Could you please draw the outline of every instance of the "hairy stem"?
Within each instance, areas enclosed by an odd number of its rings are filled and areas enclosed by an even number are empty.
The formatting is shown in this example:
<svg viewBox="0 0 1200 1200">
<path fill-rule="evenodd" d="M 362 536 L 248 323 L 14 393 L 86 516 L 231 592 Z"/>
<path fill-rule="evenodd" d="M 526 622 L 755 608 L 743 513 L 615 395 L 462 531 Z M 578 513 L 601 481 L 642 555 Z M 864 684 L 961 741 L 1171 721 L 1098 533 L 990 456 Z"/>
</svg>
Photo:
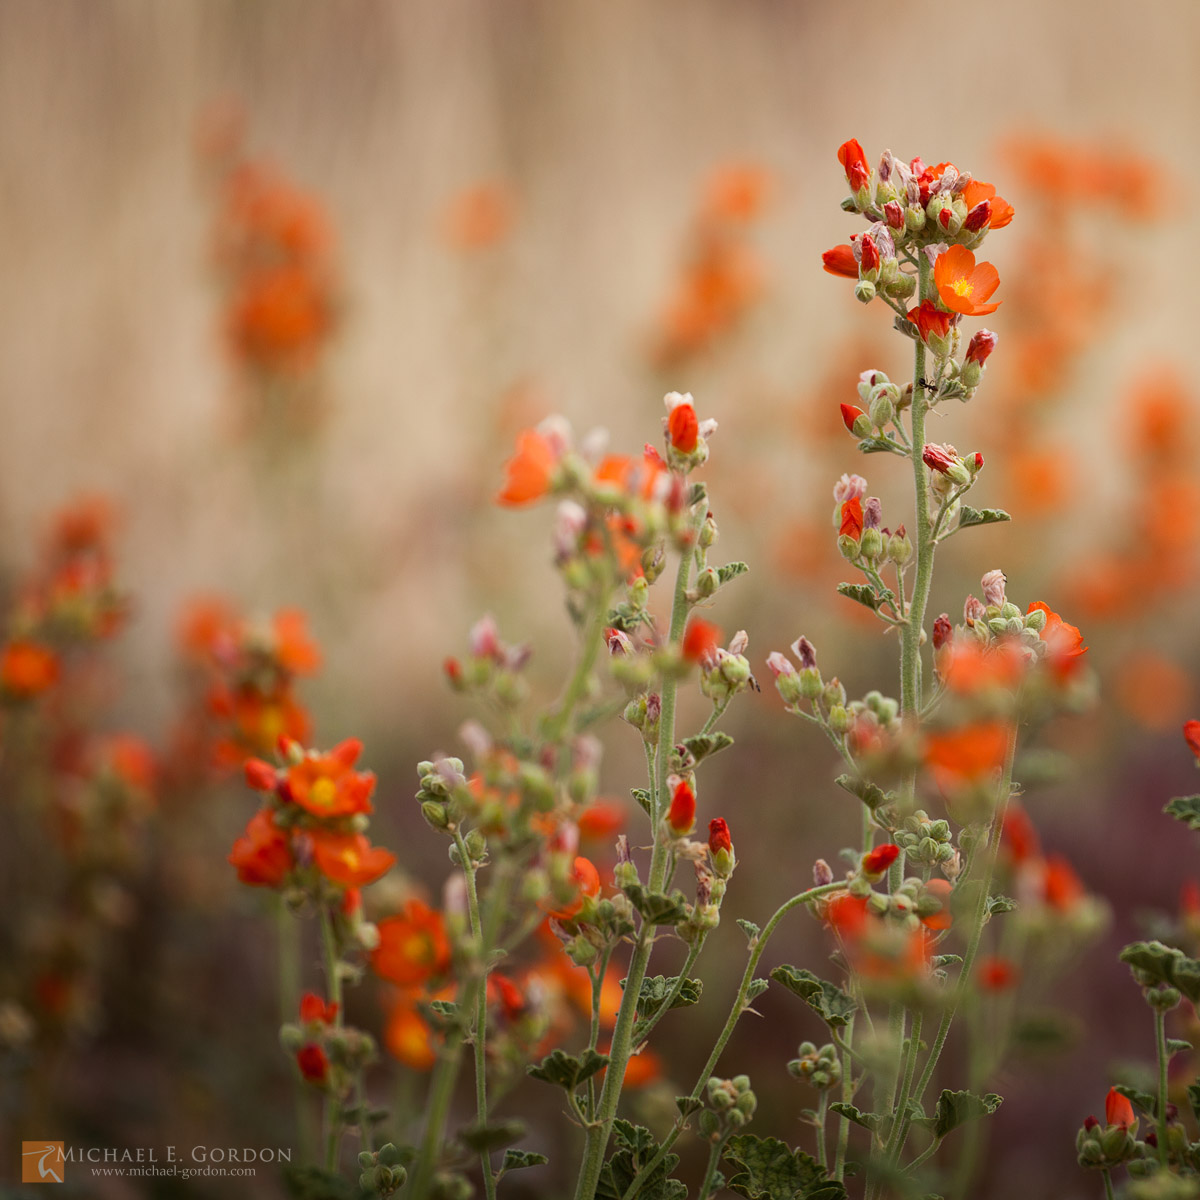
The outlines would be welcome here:
<svg viewBox="0 0 1200 1200">
<path fill-rule="evenodd" d="M 1157 1123 L 1158 1159 L 1165 1169 L 1168 1163 L 1167 1117 L 1166 1112 L 1168 1097 L 1168 1058 L 1165 1031 L 1166 1010 L 1160 1008 L 1155 1008 L 1155 1028 L 1158 1074 Z"/>
</svg>

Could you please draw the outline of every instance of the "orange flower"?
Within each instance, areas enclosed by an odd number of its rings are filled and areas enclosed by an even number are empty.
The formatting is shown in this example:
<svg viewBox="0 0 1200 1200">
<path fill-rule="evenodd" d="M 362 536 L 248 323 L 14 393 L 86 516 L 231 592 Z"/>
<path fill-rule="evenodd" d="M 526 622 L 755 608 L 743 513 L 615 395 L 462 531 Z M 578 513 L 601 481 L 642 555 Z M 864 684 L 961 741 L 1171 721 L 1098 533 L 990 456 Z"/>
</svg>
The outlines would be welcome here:
<svg viewBox="0 0 1200 1200">
<path fill-rule="evenodd" d="M 415 1071 L 429 1071 L 438 1059 L 433 1040 L 433 1033 L 429 1025 L 412 1004 L 411 998 L 405 996 L 395 1005 L 388 1018 L 384 1033 L 384 1042 L 390 1053 L 400 1061 Z"/>
<path fill-rule="evenodd" d="M 1006 758 L 1011 728 L 1002 721 L 987 721 L 972 724 L 959 729 L 932 734 L 926 739 L 925 762 L 943 788 L 950 789 L 965 783 L 974 782 L 1000 770 Z"/>
<path fill-rule="evenodd" d="M 318 670 L 321 664 L 321 654 L 318 646 L 308 633 L 306 615 L 299 609 L 282 609 L 276 613 L 272 621 L 272 628 L 275 640 L 274 655 L 279 664 L 284 670 L 296 675 L 310 674 Z"/>
<path fill-rule="evenodd" d="M 447 207 L 442 224 L 443 235 L 448 244 L 456 250 L 467 251 L 487 249 L 502 242 L 512 228 L 515 212 L 514 200 L 510 189 L 503 183 L 493 181 L 480 183 L 466 189 L 455 196 Z"/>
<path fill-rule="evenodd" d="M 696 448 L 699 436 L 699 424 L 692 404 L 686 402 L 675 405 L 671 410 L 668 419 L 668 432 L 671 446 L 682 454 L 691 454 Z"/>
<path fill-rule="evenodd" d="M 1014 690 L 1020 682 L 1025 670 L 1025 659 L 1019 643 L 1006 639 L 985 645 L 975 640 L 955 637 L 936 652 L 936 662 L 939 676 L 949 689 L 960 694 L 977 694 L 990 689 Z"/>
<path fill-rule="evenodd" d="M 300 1002 L 299 1011 L 300 1021 L 305 1024 L 316 1023 L 330 1025 L 334 1023 L 339 1007 L 337 1003 L 327 1003 L 318 995 L 310 992 L 303 995 Z"/>
<path fill-rule="evenodd" d="M 956 319 L 953 314 L 940 309 L 932 300 L 926 300 L 908 311 L 908 320 L 917 326 L 922 340 L 927 343 L 931 335 L 943 338 L 947 337 Z"/>
<path fill-rule="evenodd" d="M 496 498 L 499 504 L 513 507 L 533 503 L 548 494 L 559 455 L 549 438 L 535 430 L 525 430 L 518 435 L 516 452 L 506 465 L 506 484 Z"/>
<path fill-rule="evenodd" d="M 938 932 L 948 929 L 953 925 L 953 916 L 950 906 L 950 901 L 953 885 L 946 879 L 936 878 L 928 881 L 925 887 L 926 893 L 930 894 L 940 902 L 942 906 L 940 910 L 927 916 L 920 918 L 921 922 L 927 929 Z"/>
<path fill-rule="evenodd" d="M 1086 894 L 1086 889 L 1071 865 L 1064 857 L 1056 855 L 1046 859 L 1042 881 L 1043 897 L 1047 905 L 1062 912 L 1069 912 Z"/>
<path fill-rule="evenodd" d="M 1137 1120 L 1131 1101 L 1114 1088 L 1110 1088 L 1106 1098 L 1106 1123 L 1111 1126 L 1119 1126 L 1123 1131 L 1137 1125 Z"/>
<path fill-rule="evenodd" d="M 620 833 L 624 828 L 627 817 L 626 807 L 620 801 L 605 799 L 597 799 L 576 818 L 580 838 L 597 839 L 610 838 Z"/>
<path fill-rule="evenodd" d="M 335 317 L 333 299 L 327 283 L 305 266 L 286 264 L 267 268 L 256 268 L 242 276 L 228 314 L 228 333 L 235 352 L 250 364 L 267 370 L 302 371 L 310 367 L 333 329 Z"/>
<path fill-rule="evenodd" d="M 695 826 L 696 804 L 695 792 L 687 779 L 682 779 L 675 785 L 667 816 L 667 823 L 673 834 L 681 837 L 691 833 Z"/>
<path fill-rule="evenodd" d="M 1001 302 L 986 303 L 999 285 L 999 274 L 991 263 L 976 263 L 974 255 L 961 245 L 953 245 L 936 259 L 934 267 L 934 279 L 942 304 L 954 312 L 969 316 L 981 316 L 994 312 Z"/>
<path fill-rule="evenodd" d="M 691 662 L 704 662 L 712 656 L 720 645 L 722 634 L 718 626 L 699 617 L 695 617 L 688 624 L 681 646 L 681 652 L 685 660 Z"/>
<path fill-rule="evenodd" d="M 1088 648 L 1084 646 L 1082 636 L 1078 628 L 1065 622 L 1061 617 L 1042 602 L 1031 602 L 1026 613 L 1040 610 L 1046 614 L 1046 623 L 1041 632 L 1041 639 L 1046 648 L 1046 660 L 1051 669 L 1060 680 L 1072 674 L 1080 665 L 1079 660 Z"/>
<path fill-rule="evenodd" d="M 1200 762 L 1200 720 L 1190 719 L 1183 724 L 1183 735 L 1187 744 L 1196 758 Z"/>
<path fill-rule="evenodd" d="M 239 881 L 252 886 L 279 887 L 294 866 L 289 836 L 276 826 L 272 813 L 267 809 L 261 809 L 251 819 L 244 834 L 234 844 L 227 860 L 237 869 Z"/>
<path fill-rule="evenodd" d="M 308 812 L 319 818 L 336 818 L 372 811 L 370 797 L 375 785 L 375 774 L 357 772 L 351 768 L 362 749 L 361 742 L 351 738 L 324 755 L 309 755 L 287 771 L 288 791 L 292 800 Z"/>
<path fill-rule="evenodd" d="M 837 157 L 844 169 L 847 181 L 852 191 L 857 192 L 868 183 L 870 176 L 870 169 L 867 164 L 864 151 L 857 139 L 850 139 L 839 147 Z"/>
<path fill-rule="evenodd" d="M 395 864 L 395 856 L 384 848 L 371 846 L 365 835 L 336 833 L 323 829 L 318 829 L 311 832 L 315 865 L 320 873 L 333 883 L 347 887 L 364 886 L 377 880 Z"/>
<path fill-rule="evenodd" d="M 324 1085 L 327 1079 L 330 1063 L 324 1049 L 316 1043 L 308 1043 L 300 1048 L 296 1054 L 296 1061 L 303 1078 L 308 1082 L 318 1086 Z"/>
<path fill-rule="evenodd" d="M 745 224 L 758 219 L 768 199 L 771 188 L 771 174 L 764 168 L 754 164 L 730 164 L 718 168 L 710 178 L 707 186 L 703 214 L 710 221 Z"/>
<path fill-rule="evenodd" d="M 990 201 L 991 213 L 986 227 L 993 230 L 1003 228 L 1010 223 L 1014 215 L 1014 211 L 1011 205 L 1001 197 L 997 196 L 995 186 L 981 181 L 972 179 L 962 191 L 961 196 L 969 211 L 985 200 Z"/>
<path fill-rule="evenodd" d="M 57 654 L 47 646 L 29 639 L 17 639 L 5 646 L 0 662 L 0 685 L 12 696 L 23 699 L 35 697 L 53 686 L 59 676 L 59 662 Z"/>
<path fill-rule="evenodd" d="M 1036 830 L 1026 811 L 1011 802 L 1004 816 L 1002 831 L 1002 840 L 1014 865 L 1018 865 L 1037 858 L 1040 854 L 1040 844 Z"/>
<path fill-rule="evenodd" d="M 982 990 L 994 992 L 1011 989 L 1016 986 L 1020 978 L 1019 968 L 1011 960 L 997 956 L 985 956 L 978 961 L 976 972 L 978 985 Z"/>
<path fill-rule="evenodd" d="M 859 269 L 858 264 L 854 256 L 852 247 L 848 244 L 842 244 L 822 253 L 823 266 L 824 272 L 837 276 L 852 278 L 857 280 L 859 276 Z"/>
<path fill-rule="evenodd" d="M 371 966 L 379 976 L 403 987 L 422 985 L 432 978 L 444 974 L 450 965 L 451 953 L 441 913 L 414 898 L 406 903 L 401 913 L 384 919 L 378 923 L 379 943 L 371 955 Z"/>
<path fill-rule="evenodd" d="M 863 514 L 861 500 L 858 496 L 852 496 L 843 502 L 841 510 L 841 520 L 839 530 L 839 536 L 847 536 L 857 541 L 861 536 L 863 529 Z"/>
<path fill-rule="evenodd" d="M 593 863 L 585 857 L 577 856 L 574 861 L 571 873 L 576 892 L 576 898 L 564 905 L 549 912 L 550 917 L 559 921 L 568 921 L 578 914 L 582 907 L 584 898 L 597 895 L 601 886 L 599 874 Z"/>
</svg>

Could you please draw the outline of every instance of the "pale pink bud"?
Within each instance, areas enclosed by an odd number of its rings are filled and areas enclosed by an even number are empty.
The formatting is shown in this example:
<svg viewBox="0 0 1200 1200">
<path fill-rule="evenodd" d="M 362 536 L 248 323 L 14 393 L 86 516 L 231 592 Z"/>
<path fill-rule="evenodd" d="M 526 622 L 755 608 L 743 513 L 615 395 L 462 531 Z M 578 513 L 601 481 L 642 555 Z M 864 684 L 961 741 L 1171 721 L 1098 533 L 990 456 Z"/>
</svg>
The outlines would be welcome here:
<svg viewBox="0 0 1200 1200">
<path fill-rule="evenodd" d="M 478 720 L 469 719 L 459 727 L 459 738 L 477 760 L 487 756 L 490 752 L 493 744 L 491 736 L 484 726 Z"/>
<path fill-rule="evenodd" d="M 832 869 L 825 859 L 819 858 L 813 863 L 813 878 L 815 886 L 824 886 L 834 881 L 834 875 Z"/>
<path fill-rule="evenodd" d="M 766 661 L 768 667 L 777 679 L 782 675 L 792 675 L 796 674 L 796 668 L 790 659 L 780 651 L 773 651 L 768 656 Z"/>
<path fill-rule="evenodd" d="M 749 639 L 748 634 L 745 630 L 738 630 L 729 643 L 728 650 L 731 655 L 742 655 L 748 646 Z"/>
<path fill-rule="evenodd" d="M 868 485 L 864 478 L 856 474 L 843 474 L 838 482 L 834 485 L 833 495 L 835 502 L 840 505 L 852 498 L 864 496 Z"/>
<path fill-rule="evenodd" d="M 810 669 L 816 667 L 817 661 L 815 647 L 803 634 L 792 644 L 791 649 L 803 669 Z"/>
<path fill-rule="evenodd" d="M 485 614 L 471 627 L 468 637 L 468 645 L 472 656 L 479 658 L 492 658 L 499 661 L 504 657 L 496 623 L 491 614 Z"/>
<path fill-rule="evenodd" d="M 634 653 L 634 647 L 632 641 L 624 631 L 614 628 L 607 628 L 604 634 L 607 649 L 611 657 L 628 657 Z"/>
<path fill-rule="evenodd" d="M 1005 591 L 1006 577 L 1002 570 L 994 569 L 985 574 L 982 578 L 981 582 L 985 603 L 990 606 L 1001 607 L 1005 604 Z"/>
<path fill-rule="evenodd" d="M 972 594 L 967 596 L 964 606 L 964 619 L 970 626 L 986 617 L 986 606 Z"/>
<path fill-rule="evenodd" d="M 880 529 L 882 518 L 882 505 L 878 497 L 869 497 L 863 507 L 863 529 Z"/>
</svg>

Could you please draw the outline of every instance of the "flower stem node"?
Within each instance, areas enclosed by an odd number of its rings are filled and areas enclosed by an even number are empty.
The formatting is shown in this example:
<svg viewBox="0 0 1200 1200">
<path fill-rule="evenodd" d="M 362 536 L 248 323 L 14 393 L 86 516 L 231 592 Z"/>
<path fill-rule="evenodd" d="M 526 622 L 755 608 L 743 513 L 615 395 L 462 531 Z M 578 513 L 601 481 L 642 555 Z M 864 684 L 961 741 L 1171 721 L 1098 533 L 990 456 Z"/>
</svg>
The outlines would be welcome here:
<svg viewBox="0 0 1200 1200">
<path fill-rule="evenodd" d="M 1145 990 L 1145 998 L 1148 1004 L 1153 1010 L 1167 1012 L 1177 1007 L 1181 1001 L 1181 995 L 1178 989 L 1171 987 L 1157 987 Z"/>
</svg>

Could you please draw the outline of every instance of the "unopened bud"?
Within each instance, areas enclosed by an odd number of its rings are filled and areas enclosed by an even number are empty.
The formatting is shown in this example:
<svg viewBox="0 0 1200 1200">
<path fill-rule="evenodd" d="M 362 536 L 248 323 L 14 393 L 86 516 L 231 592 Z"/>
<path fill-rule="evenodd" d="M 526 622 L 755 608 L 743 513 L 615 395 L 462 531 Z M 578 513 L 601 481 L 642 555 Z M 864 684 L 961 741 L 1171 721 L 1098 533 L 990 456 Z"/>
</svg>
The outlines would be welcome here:
<svg viewBox="0 0 1200 1200">
<path fill-rule="evenodd" d="M 855 298 L 862 303 L 866 304 L 872 301 L 876 295 L 876 289 L 874 283 L 866 279 L 860 279 L 855 287 Z"/>
<path fill-rule="evenodd" d="M 819 858 L 813 863 L 813 878 L 815 886 L 824 886 L 833 882 L 834 876 L 832 869 L 826 860 Z"/>
<path fill-rule="evenodd" d="M 1002 570 L 994 569 L 985 574 L 982 578 L 981 582 L 985 603 L 990 606 L 1001 607 L 1005 604 L 1005 593 L 1006 577 Z"/>
</svg>

